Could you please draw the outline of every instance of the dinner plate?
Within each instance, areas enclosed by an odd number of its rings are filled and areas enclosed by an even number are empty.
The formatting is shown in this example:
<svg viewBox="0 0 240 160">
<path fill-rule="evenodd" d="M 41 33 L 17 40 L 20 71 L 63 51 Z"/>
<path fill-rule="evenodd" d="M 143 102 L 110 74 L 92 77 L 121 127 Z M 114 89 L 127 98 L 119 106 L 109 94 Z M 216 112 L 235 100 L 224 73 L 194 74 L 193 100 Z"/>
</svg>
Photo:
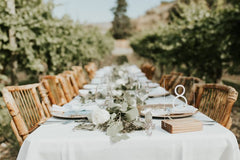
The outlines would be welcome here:
<svg viewBox="0 0 240 160">
<path fill-rule="evenodd" d="M 163 115 L 152 115 L 153 118 L 170 118 L 168 117 L 173 118 L 183 118 L 192 116 L 198 112 L 197 110 L 196 112 L 192 113 L 181 113 L 177 114 Z M 141 113 L 140 114 L 141 116 L 145 116 L 145 114 Z"/>
<path fill-rule="evenodd" d="M 160 97 L 169 96 L 171 94 L 168 92 L 164 93 L 161 93 L 153 95 L 152 93 L 152 95 L 150 94 L 147 96 L 150 98 L 155 98 Z"/>
<path fill-rule="evenodd" d="M 177 114 L 163 115 L 159 115 L 151 116 L 154 118 L 170 118 L 168 117 L 173 118 L 183 118 L 192 116 L 198 112 L 197 110 L 196 112 L 192 113 L 181 113 Z M 142 116 L 144 116 L 143 114 Z"/>
<path fill-rule="evenodd" d="M 52 116 L 54 117 L 68 119 L 76 119 L 83 118 L 87 118 L 87 117 L 90 113 L 92 111 L 88 110 L 83 110 L 77 113 L 78 112 L 70 112 L 72 111 L 68 112 L 51 112 Z"/>
</svg>

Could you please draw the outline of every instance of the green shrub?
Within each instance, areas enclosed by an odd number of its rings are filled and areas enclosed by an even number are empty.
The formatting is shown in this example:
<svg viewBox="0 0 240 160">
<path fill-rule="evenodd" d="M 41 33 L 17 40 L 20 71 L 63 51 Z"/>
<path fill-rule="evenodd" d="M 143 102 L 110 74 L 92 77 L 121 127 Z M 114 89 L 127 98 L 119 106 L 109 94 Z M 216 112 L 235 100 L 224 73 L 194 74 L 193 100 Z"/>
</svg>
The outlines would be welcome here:
<svg viewBox="0 0 240 160">
<path fill-rule="evenodd" d="M 1 139 L 0 143 L 4 143 L 3 142 L 7 145 L 8 152 L 9 150 L 9 155 L 12 157 L 16 157 L 19 149 L 19 145 L 17 140 L 10 126 L 10 116 L 7 109 L 5 108 L 0 108 L 0 139 Z"/>
<path fill-rule="evenodd" d="M 96 28 L 89 26 L 85 26 L 73 21 L 67 15 L 60 19 L 53 16 L 52 13 L 55 5 L 51 2 L 45 3 L 41 0 L 28 2 L 28 0 L 15 0 L 16 11 L 15 15 L 10 14 L 6 1 L 0 1 L 0 12 L 1 10 L 0 19 L 0 63 L 3 69 L 0 69 L 0 73 L 11 77 L 12 82 L 17 81 L 15 73 L 12 70 L 17 67 L 17 71 L 25 71 L 29 75 L 35 76 L 44 73 L 42 74 L 58 73 L 70 68 L 73 65 L 78 65 L 86 63 L 93 60 L 100 60 L 104 56 L 111 53 L 113 46 L 113 39 L 108 35 L 104 35 Z M 16 46 L 12 46 L 9 39 L 8 32 L 10 28 L 15 30 Z"/>
<path fill-rule="evenodd" d="M 223 82 L 226 86 L 227 85 L 231 86 L 236 89 L 236 90 L 240 95 L 240 84 L 235 83 L 225 80 L 223 80 Z M 240 107 L 240 96 L 238 96 L 238 98 L 234 105 Z"/>
<path fill-rule="evenodd" d="M 240 10 L 239 6 L 233 6 L 225 4 L 227 6 L 220 6 L 210 9 L 204 1 L 195 2 L 191 1 L 189 4 L 177 3 L 178 8 L 177 13 L 172 14 L 172 22 L 167 25 L 160 25 L 157 29 L 136 35 L 131 40 L 131 45 L 136 53 L 142 56 L 150 59 L 161 66 L 161 68 L 166 68 L 170 66 L 174 68 L 185 72 L 185 75 L 193 75 L 201 78 L 208 82 L 216 82 L 221 79 L 222 73 L 224 69 L 237 73 L 240 66 L 240 32 L 238 28 L 240 28 Z"/>
</svg>

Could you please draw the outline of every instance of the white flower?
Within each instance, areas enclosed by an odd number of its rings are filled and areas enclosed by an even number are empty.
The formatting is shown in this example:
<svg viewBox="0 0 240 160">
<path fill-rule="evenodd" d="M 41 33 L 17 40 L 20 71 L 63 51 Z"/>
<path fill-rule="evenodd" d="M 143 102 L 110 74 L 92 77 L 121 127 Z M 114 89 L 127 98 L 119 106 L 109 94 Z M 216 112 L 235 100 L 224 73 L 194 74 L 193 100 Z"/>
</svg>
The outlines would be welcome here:
<svg viewBox="0 0 240 160">
<path fill-rule="evenodd" d="M 83 89 L 79 90 L 79 96 L 84 97 L 86 98 L 89 94 L 89 90 L 86 90 Z"/>
<path fill-rule="evenodd" d="M 98 108 L 98 109 L 93 110 L 92 114 L 91 115 L 92 123 L 96 125 L 102 124 L 106 122 L 110 119 L 110 115 L 109 112 L 103 109 Z"/>
<path fill-rule="evenodd" d="M 127 82 L 123 79 L 118 79 L 116 82 L 117 85 L 125 85 Z"/>
</svg>

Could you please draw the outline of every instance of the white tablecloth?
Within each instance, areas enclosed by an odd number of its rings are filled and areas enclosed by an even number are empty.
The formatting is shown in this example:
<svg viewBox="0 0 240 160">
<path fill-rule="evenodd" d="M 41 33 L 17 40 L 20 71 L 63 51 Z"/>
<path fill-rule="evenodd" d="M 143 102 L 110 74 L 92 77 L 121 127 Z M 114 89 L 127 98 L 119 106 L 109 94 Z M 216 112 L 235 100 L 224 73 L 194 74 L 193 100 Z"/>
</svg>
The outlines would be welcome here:
<svg viewBox="0 0 240 160">
<path fill-rule="evenodd" d="M 203 131 L 175 134 L 171 134 L 161 129 L 160 124 L 161 126 L 160 120 L 154 120 L 156 127 L 153 131 L 152 136 L 147 136 L 144 131 L 136 131 L 129 134 L 130 138 L 113 144 L 110 142 L 110 138 L 103 132 L 99 131 L 89 131 L 79 130 L 73 131 L 72 128 L 78 124 L 73 121 L 67 124 L 57 123 L 42 125 L 26 138 L 21 148 L 18 156 L 18 160 L 88 160 L 97 160 L 101 159 L 108 160 L 121 160 L 125 159 L 130 160 L 157 160 L 161 159 L 166 160 L 240 160 L 238 144 L 235 137 L 232 132 L 218 124 L 212 125 L 204 125 Z M 200 120 L 209 119 L 204 114 L 198 113 L 192 117 Z"/>
<path fill-rule="evenodd" d="M 240 155 L 237 141 L 233 133 L 216 122 L 214 125 L 204 125 L 202 131 L 176 134 L 171 134 L 161 129 L 161 119 L 155 119 L 154 122 L 156 126 L 151 136 L 146 135 L 145 131 L 135 131 L 128 134 L 130 138 L 116 143 L 111 143 L 110 139 L 104 132 L 98 131 L 91 131 L 79 130 L 73 131 L 74 126 L 79 124 L 72 120 L 71 123 L 66 124 L 57 122 L 55 123 L 50 123 L 42 125 L 27 137 L 21 148 L 18 156 L 18 160 L 102 160 L 160 160 L 158 159 L 167 160 L 240 160 Z M 211 119 L 199 112 L 192 117 L 201 120 L 209 120 Z M 152 99 L 152 103 L 157 103 L 161 99 L 156 98 Z M 60 119 L 52 118 L 48 121 L 55 121 Z"/>
</svg>

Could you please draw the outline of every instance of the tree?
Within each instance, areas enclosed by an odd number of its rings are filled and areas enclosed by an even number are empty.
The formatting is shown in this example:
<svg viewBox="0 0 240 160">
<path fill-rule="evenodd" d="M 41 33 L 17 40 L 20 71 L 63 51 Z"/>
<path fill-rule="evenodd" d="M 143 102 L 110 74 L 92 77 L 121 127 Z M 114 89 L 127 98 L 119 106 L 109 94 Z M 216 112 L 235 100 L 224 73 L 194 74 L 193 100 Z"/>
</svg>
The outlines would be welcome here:
<svg viewBox="0 0 240 160">
<path fill-rule="evenodd" d="M 69 69 L 74 65 L 83 65 L 89 61 L 96 60 L 100 60 L 102 57 L 111 52 L 113 44 L 112 38 L 110 36 L 101 34 L 97 28 L 93 27 L 85 26 L 73 21 L 67 16 L 60 19 L 53 16 L 52 12 L 54 8 L 54 4 L 50 1 L 46 3 L 42 0 L 34 0 L 30 1 L 26 0 L 4 0 L 0 2 L 0 80 L 0 84 L 6 81 L 2 75 L 5 75 L 11 78 L 11 82 L 8 81 L 10 85 L 16 85 L 19 81 L 17 74 L 20 72 L 25 72 L 29 76 L 27 78 L 32 82 L 38 82 L 38 75 L 43 74 L 57 74 L 67 69 Z"/>
<path fill-rule="evenodd" d="M 127 4 L 126 0 L 117 0 L 117 6 L 111 9 L 114 15 L 114 19 L 112 23 L 112 27 L 111 31 L 114 38 L 118 39 L 122 39 L 127 37 L 131 35 L 131 30 L 132 28 L 131 23 L 129 18 L 126 14 L 127 8 Z"/>
</svg>

